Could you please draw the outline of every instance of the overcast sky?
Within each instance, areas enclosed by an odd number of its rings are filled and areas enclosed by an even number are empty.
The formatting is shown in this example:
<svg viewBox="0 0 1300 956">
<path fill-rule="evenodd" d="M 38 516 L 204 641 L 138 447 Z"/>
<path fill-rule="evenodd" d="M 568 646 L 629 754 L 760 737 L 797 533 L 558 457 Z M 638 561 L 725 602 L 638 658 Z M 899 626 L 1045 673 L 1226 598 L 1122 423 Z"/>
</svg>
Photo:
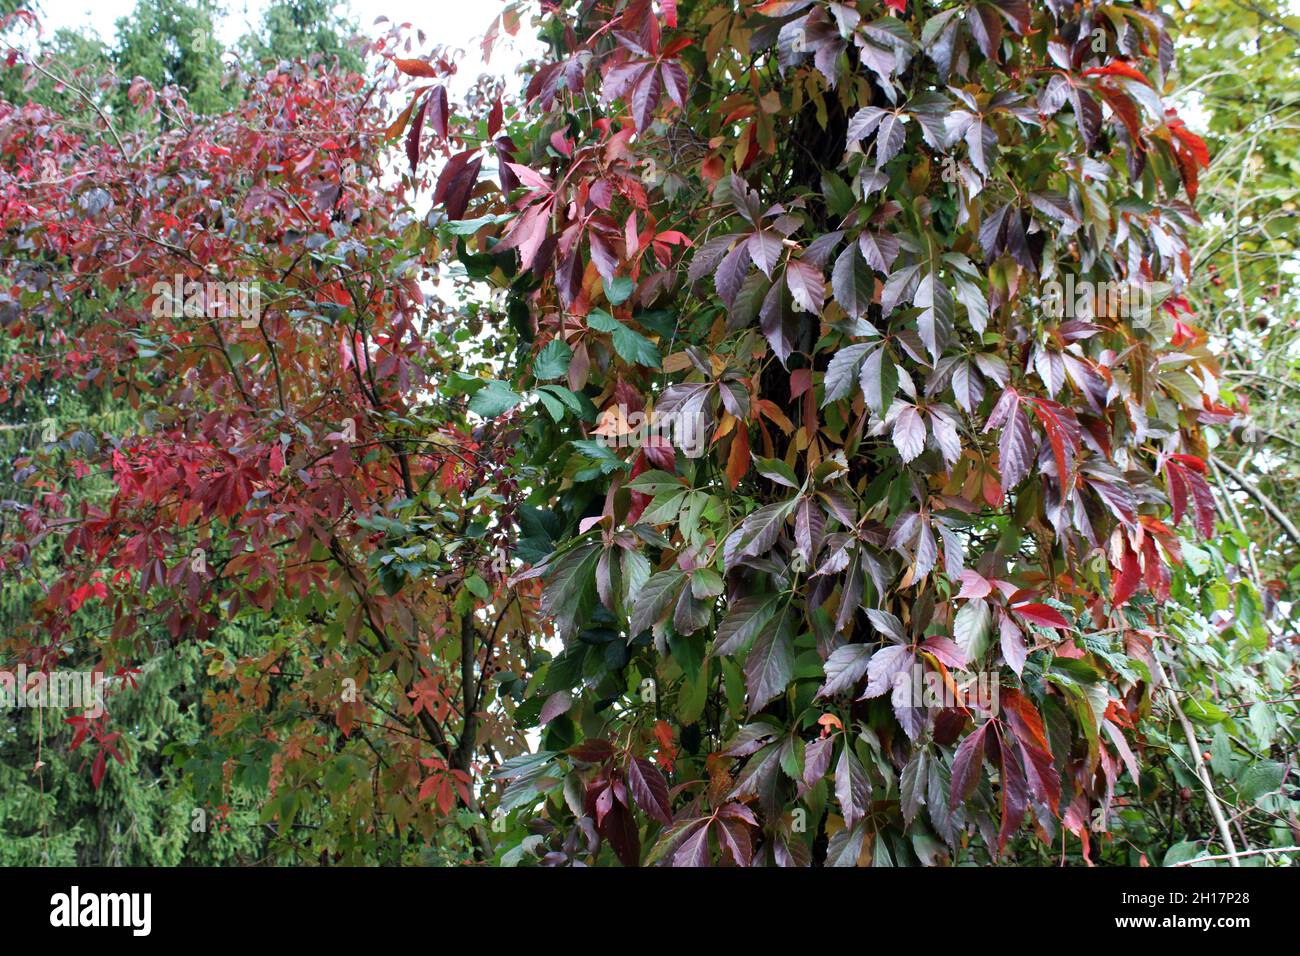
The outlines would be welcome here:
<svg viewBox="0 0 1300 956">
<path fill-rule="evenodd" d="M 407 22 L 424 31 L 430 45 L 439 43 L 465 49 L 466 53 L 459 79 L 466 82 L 484 71 L 478 43 L 486 29 L 504 5 L 502 0 L 355 0 L 350 4 L 351 18 L 359 24 L 363 35 L 379 35 L 387 26 L 373 26 L 376 17 L 385 16 L 395 23 Z M 39 15 L 46 34 L 61 28 L 95 31 L 105 42 L 114 39 L 117 19 L 131 16 L 136 0 L 39 0 L 41 11 Z M 225 46 L 231 45 L 244 33 L 257 31 L 266 0 L 218 0 L 227 13 L 218 30 L 218 40 Z M 525 21 L 518 37 L 512 38 L 503 35 L 495 47 L 489 69 L 495 73 L 511 73 L 527 52 L 535 55 L 538 48 Z"/>
</svg>

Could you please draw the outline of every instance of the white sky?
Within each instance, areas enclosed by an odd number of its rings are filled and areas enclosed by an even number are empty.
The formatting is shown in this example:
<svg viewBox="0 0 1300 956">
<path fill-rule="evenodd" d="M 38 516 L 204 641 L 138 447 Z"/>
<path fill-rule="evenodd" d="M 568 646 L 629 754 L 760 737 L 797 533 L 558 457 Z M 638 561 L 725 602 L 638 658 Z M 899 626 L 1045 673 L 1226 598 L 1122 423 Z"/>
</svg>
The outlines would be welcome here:
<svg viewBox="0 0 1300 956">
<path fill-rule="evenodd" d="M 467 51 L 457 80 L 467 84 L 483 71 L 510 75 L 526 54 L 537 55 L 539 47 L 525 18 L 518 35 L 512 38 L 503 33 L 495 46 L 490 64 L 485 69 L 481 60 L 479 40 L 504 5 L 503 0 L 353 0 L 347 7 L 363 36 L 377 36 L 389 29 L 389 24 L 374 25 L 376 17 L 386 16 L 394 23 L 407 22 L 424 31 L 429 45 L 441 44 Z M 60 28 L 94 31 L 105 41 L 113 41 L 117 19 L 131 16 L 136 0 L 36 0 L 41 9 L 38 15 L 46 35 Z M 217 38 L 223 46 L 230 46 L 245 33 L 257 31 L 266 4 L 265 0 L 219 0 L 219 5 L 226 10 L 226 17 L 218 27 Z"/>
</svg>

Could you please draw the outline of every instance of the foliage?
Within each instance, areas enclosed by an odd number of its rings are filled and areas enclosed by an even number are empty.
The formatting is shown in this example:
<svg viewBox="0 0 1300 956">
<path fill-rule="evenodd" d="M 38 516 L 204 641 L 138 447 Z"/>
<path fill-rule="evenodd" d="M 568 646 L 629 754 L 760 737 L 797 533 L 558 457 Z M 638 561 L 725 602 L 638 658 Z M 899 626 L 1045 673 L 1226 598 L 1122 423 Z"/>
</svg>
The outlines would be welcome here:
<svg viewBox="0 0 1300 956">
<path fill-rule="evenodd" d="M 1252 552 L 1243 566 L 1266 585 L 1272 599 L 1293 595 L 1297 579 L 1292 550 L 1300 545 L 1292 508 L 1284 507 L 1296 497 L 1295 368 L 1300 349 L 1295 286 L 1297 186 L 1300 161 L 1296 137 L 1300 94 L 1294 63 L 1300 39 L 1300 19 L 1285 16 L 1285 6 L 1218 2 L 1192 5 L 1180 18 L 1186 46 L 1180 96 L 1204 112 L 1214 161 L 1205 178 L 1201 201 L 1204 223 L 1194 234 L 1194 268 L 1188 296 L 1206 320 L 1216 348 L 1222 351 L 1225 401 L 1240 411 L 1215 447 L 1214 457 L 1229 466 L 1217 475 L 1228 509 L 1227 520 L 1243 538 L 1237 545 Z M 1233 473 L 1249 478 L 1250 494 Z"/>
<path fill-rule="evenodd" d="M 481 252 L 515 250 L 528 273 L 537 366 L 521 365 L 514 388 L 559 376 L 603 411 L 596 426 L 533 406 L 532 430 L 554 477 L 535 492 L 566 520 L 560 547 L 539 567 L 564 651 L 532 683 L 551 760 L 528 759 L 497 774 L 523 793 L 552 794 L 542 813 L 559 831 L 594 829 L 625 863 L 643 858 L 635 812 L 657 821 L 649 857 L 678 863 L 912 862 L 999 856 L 1028 817 L 1041 840 L 1099 860 L 1089 841 L 1132 796 L 1117 789 L 1124 766 L 1138 782 L 1136 755 L 1173 631 L 1158 612 L 1182 559 L 1181 519 L 1208 538 L 1215 523 L 1204 430 L 1233 416 L 1217 399 L 1218 364 L 1185 299 L 1192 268 L 1186 241 L 1207 149 L 1159 95 L 1174 64 L 1164 16 L 1141 7 L 983 4 L 924 13 L 854 4 L 770 2 L 736 13 L 722 5 L 629 3 L 615 16 L 582 11 L 549 28 L 553 54 L 529 84 L 531 146 L 511 129 L 529 162 L 507 166 L 526 190 L 506 206 L 494 191 L 465 203 L 481 154 L 470 148 L 445 164 L 436 193 L 448 218 L 481 224 Z M 896 677 L 918 671 L 947 687 L 991 670 L 1003 684 L 1000 713 L 969 702 L 923 708 Z M 1156 300 L 1136 313 L 1101 300 L 1051 310 L 1047 282 L 1075 287 L 1128 282 Z M 705 446 L 679 449 L 622 438 L 653 410 L 659 417 L 703 423 Z M 637 763 L 656 752 L 666 739 L 677 799 L 662 802 Z M 572 839 L 554 835 L 548 858 L 573 858 Z"/>
<path fill-rule="evenodd" d="M 360 73 L 364 65 L 352 46 L 357 31 L 355 25 L 335 12 L 336 4 L 326 0 L 279 0 L 265 9 L 260 27 L 243 38 L 242 45 L 249 55 L 264 63 L 270 63 L 281 59 L 306 60 L 317 54 L 338 62 L 340 69 Z"/>
<path fill-rule="evenodd" d="M 259 808 L 245 788 L 195 796 L 195 774 L 185 774 L 186 746 L 205 736 L 205 661 L 192 646 L 143 653 L 125 679 L 131 692 L 119 698 L 113 719 L 131 741 L 117 749 L 124 761 L 106 760 L 98 773 L 84 748 L 67 749 L 76 732 L 59 710 L 17 711 L 0 744 L 0 772 L 5 782 L 0 807 L 3 833 L 0 850 L 6 863 L 103 863 L 149 865 L 259 859 L 267 828 L 257 823 Z M 0 436 L 6 460 L 94 448 L 95 437 L 132 432 L 139 416 L 125 399 L 112 397 L 108 388 L 37 372 L 25 399 L 6 402 Z M 115 51 L 81 34 L 62 30 L 44 45 L 34 67 L 8 71 L 3 79 L 6 100 L 36 103 L 64 114 L 65 122 L 94 129 L 96 106 L 111 110 L 117 96 L 110 81 Z M 0 598 L 0 633 L 9 634 L 30 618 L 31 605 L 41 593 L 40 582 L 61 571 L 59 550 L 46 547 L 33 554 L 37 573 L 7 581 Z M 84 474 L 62 485 L 67 512 L 78 513 L 82 503 L 107 504 L 114 486 L 108 478 Z M 87 634 L 112 630 L 113 616 L 92 597 L 77 609 Z M 75 315 L 74 326 L 94 316 L 104 291 L 96 287 L 89 295 L 62 299 L 62 307 Z M 25 496 L 21 490 L 30 468 L 5 474 L 5 506 L 0 522 L 15 520 L 13 504 Z M 65 647 L 61 667 L 87 669 L 99 662 L 92 646 Z M 14 355 L 13 338 L 0 342 L 0 364 Z M 244 630 L 229 630 L 233 648 L 242 645 Z M 272 37 L 271 49 L 286 57 L 292 53 Z M 5 325 L 12 319 L 17 304 L 5 302 Z M 129 127 L 136 115 L 116 118 Z"/>
<path fill-rule="evenodd" d="M 138 413 L 138 427 L 53 441 L 20 453 L 0 563 L 38 595 L 5 651 L 37 668 L 88 659 L 127 675 L 155 642 L 204 657 L 203 736 L 168 749 L 196 801 L 254 803 L 276 860 L 710 865 L 1177 862 L 1234 840 L 1201 771 L 1200 726 L 1225 798 L 1260 812 L 1232 825 L 1249 840 L 1280 845 L 1295 806 L 1285 790 L 1291 709 L 1268 702 L 1294 693 L 1294 651 L 1270 641 L 1281 610 L 1258 574 L 1240 578 L 1241 545 L 1217 539 L 1211 436 L 1239 419 L 1191 297 L 1197 196 L 1211 156 L 1168 100 L 1174 48 L 1167 16 L 1140 4 L 976 3 L 631 1 L 546 4 L 534 21 L 549 50 L 516 100 L 488 80 L 454 103 L 447 50 L 419 56 L 397 29 L 367 51 L 387 58 L 378 80 L 299 63 L 240 78 L 246 95 L 225 114 L 201 117 L 181 91 L 131 84 L 132 121 L 97 113 L 100 142 L 41 104 L 0 104 L 0 189 L 9 295 L 0 400 L 33 407 L 50 385 L 102 390 Z M 92 790 L 103 784 L 130 689 L 75 741 L 93 754 Z M 522 29 L 525 8 L 507 4 L 484 43 Z M 211 281 L 257 287 L 260 308 L 209 290 Z M 401 145 L 403 176 L 382 176 L 390 147 Z M 104 482 L 103 496 L 68 494 L 81 481 Z M 1217 673 L 1233 680 L 1222 698 L 1204 689 Z"/>
</svg>

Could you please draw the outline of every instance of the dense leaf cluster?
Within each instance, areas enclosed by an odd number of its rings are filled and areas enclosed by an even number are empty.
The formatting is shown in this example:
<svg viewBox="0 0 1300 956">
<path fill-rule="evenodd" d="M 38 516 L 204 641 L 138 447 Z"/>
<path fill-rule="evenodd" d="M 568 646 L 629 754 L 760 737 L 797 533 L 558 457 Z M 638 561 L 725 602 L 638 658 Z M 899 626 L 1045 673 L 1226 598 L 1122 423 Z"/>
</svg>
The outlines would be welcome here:
<svg viewBox="0 0 1300 956">
<path fill-rule="evenodd" d="M 1275 604 L 1217 541 L 1212 448 L 1243 411 L 1221 388 L 1221 363 L 1193 307 L 1195 203 L 1210 151 L 1171 108 L 1173 47 L 1167 16 L 1146 4 L 788 0 L 545 2 L 532 21 L 547 48 L 514 97 L 488 77 L 458 95 L 449 52 L 421 53 L 400 28 L 374 41 L 368 79 L 316 61 L 253 75 L 231 111 L 201 116 L 178 88 L 131 82 L 125 103 L 69 122 L 48 104 L 0 102 L 0 253 L 6 264 L 0 399 L 30 418 L 47 395 L 105 395 L 139 420 L 98 430 L 70 420 L 13 451 L 14 496 L 1 504 L 0 569 L 22 581 L 27 618 L 4 638 L 5 659 L 52 670 L 94 664 L 117 676 L 105 716 L 79 719 L 73 738 L 97 790 L 130 756 L 129 675 L 151 658 L 202 659 L 201 737 L 168 749 L 196 801 L 244 801 L 268 853 L 285 860 L 708 865 L 872 865 L 1104 859 L 1111 832 L 1189 859 L 1212 832 L 1233 839 L 1216 802 L 1162 812 L 1213 765 L 1243 801 L 1282 819 L 1283 763 L 1233 742 L 1228 704 L 1172 694 L 1178 678 L 1231 660 L 1233 690 L 1251 701 L 1252 747 L 1279 748 L 1290 732 L 1264 703 L 1295 670 L 1268 642 Z M 483 51 L 522 30 L 528 8 L 511 2 L 489 27 Z M 1206 759 L 1192 723 L 1218 727 Z M 256 287 L 259 307 L 220 289 Z"/>
</svg>

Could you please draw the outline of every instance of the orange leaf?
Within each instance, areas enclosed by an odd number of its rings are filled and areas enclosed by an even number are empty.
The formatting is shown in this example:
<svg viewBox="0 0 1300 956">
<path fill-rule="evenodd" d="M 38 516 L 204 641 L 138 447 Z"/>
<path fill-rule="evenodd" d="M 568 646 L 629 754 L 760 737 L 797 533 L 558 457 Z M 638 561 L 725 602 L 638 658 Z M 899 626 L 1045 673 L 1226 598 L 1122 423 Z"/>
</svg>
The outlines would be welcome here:
<svg viewBox="0 0 1300 956">
<path fill-rule="evenodd" d="M 747 429 L 742 427 L 737 429 L 731 443 L 730 451 L 726 467 L 726 474 L 731 490 L 735 489 L 748 469 L 750 461 L 750 447 Z"/>
<path fill-rule="evenodd" d="M 1122 60 L 1114 60 L 1103 67 L 1091 68 L 1083 72 L 1083 76 L 1097 75 L 1122 76 L 1142 82 L 1148 86 L 1152 85 L 1145 75 Z"/>
<path fill-rule="evenodd" d="M 419 77 L 435 78 L 439 75 L 432 66 L 424 61 L 416 59 L 406 59 L 390 56 L 388 58 L 394 63 L 401 72 L 407 75 Z"/>
</svg>

